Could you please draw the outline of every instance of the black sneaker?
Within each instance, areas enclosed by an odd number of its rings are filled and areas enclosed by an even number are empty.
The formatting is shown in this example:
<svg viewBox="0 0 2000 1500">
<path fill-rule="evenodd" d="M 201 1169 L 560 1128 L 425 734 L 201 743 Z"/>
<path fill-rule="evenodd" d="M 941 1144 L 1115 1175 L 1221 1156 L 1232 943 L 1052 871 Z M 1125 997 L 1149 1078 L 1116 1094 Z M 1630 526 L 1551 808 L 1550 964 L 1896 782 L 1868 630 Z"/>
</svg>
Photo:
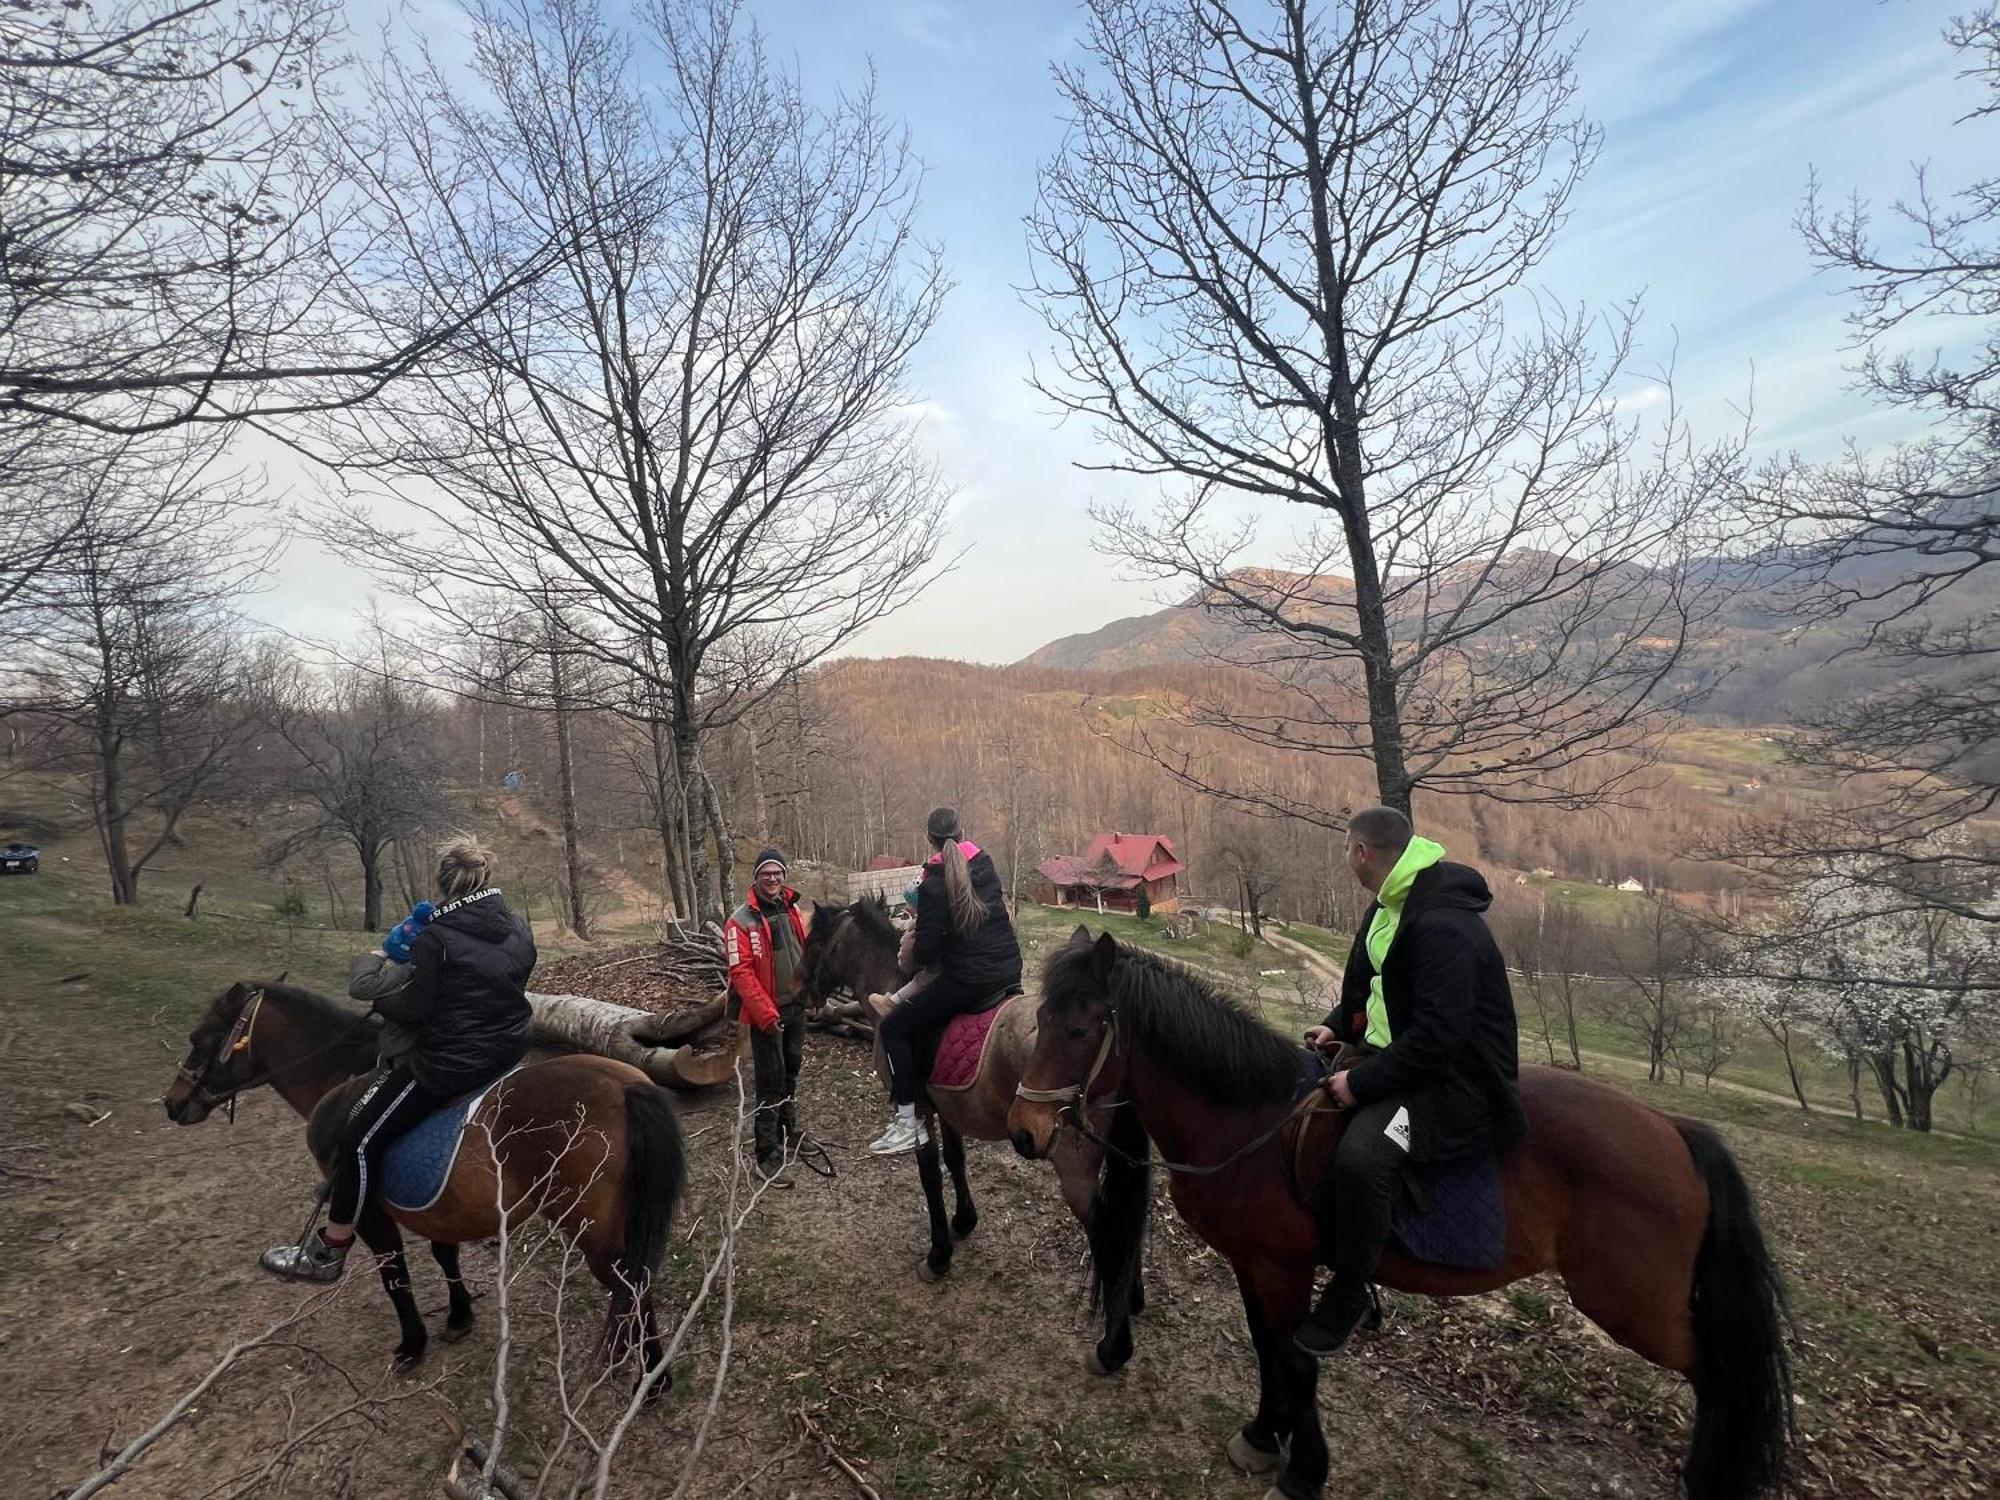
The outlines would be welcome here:
<svg viewBox="0 0 2000 1500">
<path fill-rule="evenodd" d="M 1331 1278 L 1314 1309 L 1299 1326 L 1292 1338 L 1296 1348 L 1316 1358 L 1324 1359 L 1340 1352 L 1367 1317 L 1372 1305 L 1366 1281 L 1360 1277 L 1337 1274 Z"/>
<path fill-rule="evenodd" d="M 788 1168 L 788 1163 L 784 1157 L 775 1155 L 761 1158 L 758 1163 L 758 1172 L 772 1190 L 789 1190 L 795 1186 L 794 1180 Z"/>
</svg>

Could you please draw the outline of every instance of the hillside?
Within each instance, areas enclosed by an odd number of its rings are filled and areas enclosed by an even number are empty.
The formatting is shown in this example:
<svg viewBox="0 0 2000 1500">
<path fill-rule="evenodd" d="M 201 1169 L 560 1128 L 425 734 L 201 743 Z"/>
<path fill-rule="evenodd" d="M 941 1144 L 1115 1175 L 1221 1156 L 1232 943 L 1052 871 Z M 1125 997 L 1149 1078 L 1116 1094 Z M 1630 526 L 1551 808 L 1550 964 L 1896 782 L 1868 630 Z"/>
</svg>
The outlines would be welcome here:
<svg viewBox="0 0 2000 1500">
<path fill-rule="evenodd" d="M 1716 564 L 1708 572 L 1719 591 L 1705 633 L 1685 660 L 1686 675 L 1718 683 L 1704 711 L 1718 721 L 1747 725 L 1786 724 L 1830 698 L 1864 690 L 1879 679 L 1867 661 L 1841 653 L 1862 639 L 1868 623 L 1860 615 L 1834 624 L 1803 624 L 1781 591 L 1747 584 L 1744 566 Z M 1240 627 L 1197 594 L 1153 613 L 1118 619 L 1095 630 L 1057 638 L 1021 659 L 1021 666 L 1092 672 L 1192 665 L 1222 665 L 1254 659 L 1265 638 Z M 1256 570 L 1237 575 L 1270 598 L 1284 597 L 1288 613 L 1336 615 L 1344 611 L 1348 580 Z M 1940 624 L 1960 622 L 2000 606 L 2000 580 L 1976 577 L 1957 588 L 1911 620 Z M 1860 565 L 1841 575 L 1846 585 L 1878 589 L 1889 580 L 1872 576 Z M 1942 680 L 1955 669 L 1947 660 L 1930 669 Z"/>
</svg>

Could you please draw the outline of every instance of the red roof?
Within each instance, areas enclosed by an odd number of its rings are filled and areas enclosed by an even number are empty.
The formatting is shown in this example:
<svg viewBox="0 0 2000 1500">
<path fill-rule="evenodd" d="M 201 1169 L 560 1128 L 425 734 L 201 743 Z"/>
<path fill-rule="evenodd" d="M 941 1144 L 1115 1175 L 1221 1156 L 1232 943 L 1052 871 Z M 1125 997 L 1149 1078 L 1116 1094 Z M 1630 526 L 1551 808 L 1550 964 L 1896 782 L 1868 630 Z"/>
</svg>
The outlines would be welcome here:
<svg viewBox="0 0 2000 1500">
<path fill-rule="evenodd" d="M 1177 857 L 1170 840 L 1163 836 L 1146 834 L 1101 833 L 1096 836 L 1083 860 L 1092 869 L 1101 866 L 1108 857 L 1122 875 L 1133 880 L 1158 881 L 1183 871 L 1187 867 Z"/>
<path fill-rule="evenodd" d="M 1166 879 L 1186 869 L 1175 853 L 1171 841 L 1163 836 L 1098 833 L 1087 854 L 1080 856 L 1058 855 L 1043 861 L 1037 870 L 1058 887 L 1092 885 L 1121 890 L 1137 886 L 1141 881 L 1154 882 Z"/>
<path fill-rule="evenodd" d="M 1077 859 L 1072 856 L 1057 855 L 1044 860 L 1037 867 L 1040 873 L 1058 887 L 1072 887 L 1083 883 L 1083 876 Z"/>
<path fill-rule="evenodd" d="M 916 862 L 898 856 L 883 854 L 872 858 L 867 867 L 868 873 L 908 867 Z"/>
</svg>

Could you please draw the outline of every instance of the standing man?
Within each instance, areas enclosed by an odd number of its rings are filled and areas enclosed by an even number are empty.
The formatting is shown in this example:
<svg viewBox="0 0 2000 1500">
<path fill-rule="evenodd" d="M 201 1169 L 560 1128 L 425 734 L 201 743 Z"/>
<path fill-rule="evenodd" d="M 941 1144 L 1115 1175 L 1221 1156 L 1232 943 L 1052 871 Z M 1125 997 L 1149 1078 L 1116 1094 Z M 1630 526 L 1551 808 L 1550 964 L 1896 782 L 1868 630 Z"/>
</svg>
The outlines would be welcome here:
<svg viewBox="0 0 2000 1500">
<path fill-rule="evenodd" d="M 1293 1338 L 1302 1351 L 1324 1358 L 1343 1348 L 1369 1307 L 1368 1285 L 1390 1234 L 1394 1198 L 1407 1163 L 1445 1161 L 1508 1148 L 1526 1133 L 1526 1119 L 1518 1092 L 1518 1028 L 1504 961 L 1483 916 L 1493 900 L 1483 876 L 1469 867 L 1445 861 L 1441 844 L 1414 835 L 1408 816 L 1384 806 L 1357 813 L 1348 830 L 1347 863 L 1361 885 L 1375 895 L 1348 959 L 1338 1006 L 1306 1039 L 1324 1052 L 1349 1042 L 1365 1055 L 1325 1084 L 1337 1104 L 1353 1112 L 1335 1154 L 1333 1278 Z"/>
<path fill-rule="evenodd" d="M 807 927 L 797 909 L 797 893 L 786 884 L 787 864 L 780 851 L 770 847 L 757 854 L 749 896 L 724 927 L 731 996 L 729 1014 L 750 1024 L 757 1109 L 753 1126 L 758 1169 L 778 1188 L 793 1186 L 783 1171 L 787 1153 L 801 1138 L 795 1096 L 802 1061 L 805 1027 L 805 1004 L 800 974 Z"/>
</svg>

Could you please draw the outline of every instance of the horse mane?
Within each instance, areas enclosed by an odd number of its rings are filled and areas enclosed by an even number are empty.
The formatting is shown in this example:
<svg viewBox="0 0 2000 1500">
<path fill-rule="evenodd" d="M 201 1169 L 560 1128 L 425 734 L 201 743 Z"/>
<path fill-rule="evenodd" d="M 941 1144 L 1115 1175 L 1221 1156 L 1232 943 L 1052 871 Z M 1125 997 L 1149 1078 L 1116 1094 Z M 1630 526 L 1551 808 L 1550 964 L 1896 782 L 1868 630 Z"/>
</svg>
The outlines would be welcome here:
<svg viewBox="0 0 2000 1500">
<path fill-rule="evenodd" d="M 845 909 L 870 938 L 894 948 L 900 941 L 900 936 L 891 918 L 885 901 L 878 895 L 858 899 Z"/>
<path fill-rule="evenodd" d="M 1043 995 L 1061 1013 L 1073 1012 L 1092 1000 L 1109 1001 L 1129 1036 L 1144 1044 L 1150 1057 L 1196 1095 L 1224 1107 L 1247 1108 L 1288 1096 L 1300 1074 L 1300 1049 L 1243 1008 L 1235 998 L 1181 964 L 1120 943 L 1105 995 L 1095 976 L 1093 947 L 1065 944 L 1047 961 Z"/>
<path fill-rule="evenodd" d="M 337 999 L 297 986 L 268 981 L 254 986 L 265 994 L 266 998 L 309 1015 L 334 1033 L 339 1046 L 353 1050 L 351 1059 L 344 1051 L 338 1058 L 343 1061 L 358 1059 L 361 1067 L 372 1066 L 379 1043 L 378 1030 L 366 1014 Z"/>
</svg>

